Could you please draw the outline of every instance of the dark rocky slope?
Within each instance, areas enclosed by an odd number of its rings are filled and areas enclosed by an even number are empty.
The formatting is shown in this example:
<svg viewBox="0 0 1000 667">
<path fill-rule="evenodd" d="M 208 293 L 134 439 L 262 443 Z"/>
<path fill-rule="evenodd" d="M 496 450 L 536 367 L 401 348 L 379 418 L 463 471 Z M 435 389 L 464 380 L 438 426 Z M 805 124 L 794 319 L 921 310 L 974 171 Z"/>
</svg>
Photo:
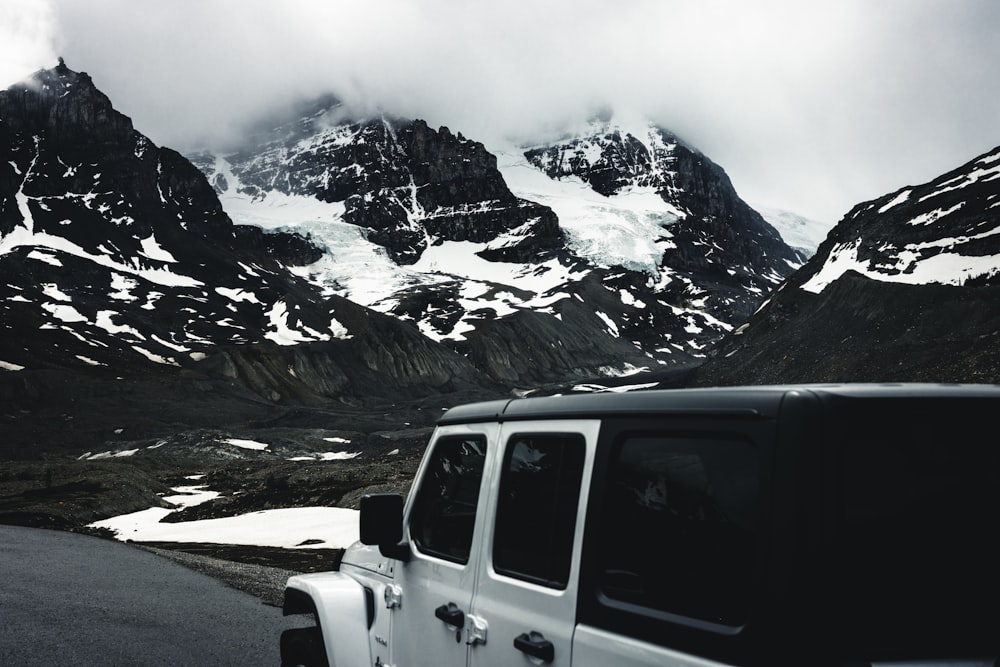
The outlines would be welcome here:
<svg viewBox="0 0 1000 667">
<path fill-rule="evenodd" d="M 784 291 L 751 319 L 746 329 L 723 342 L 714 358 L 696 371 L 698 386 L 812 382 L 1000 382 L 1000 286 L 966 287 L 880 283 L 853 273 L 847 273 L 818 295 L 798 290 Z"/>
</svg>

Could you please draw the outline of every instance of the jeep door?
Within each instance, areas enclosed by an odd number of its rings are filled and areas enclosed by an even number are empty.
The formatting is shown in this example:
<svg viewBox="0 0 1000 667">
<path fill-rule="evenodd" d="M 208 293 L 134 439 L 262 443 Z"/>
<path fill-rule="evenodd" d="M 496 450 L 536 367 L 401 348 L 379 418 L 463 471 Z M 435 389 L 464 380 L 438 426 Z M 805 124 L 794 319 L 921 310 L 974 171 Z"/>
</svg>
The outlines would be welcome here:
<svg viewBox="0 0 1000 667">
<path fill-rule="evenodd" d="M 564 667 L 569 666 L 575 619 L 580 550 L 590 468 L 601 422 L 595 420 L 508 421 L 501 429 L 496 463 L 499 473 L 491 483 L 475 597 L 472 606 L 473 621 L 479 626 L 480 635 L 471 634 L 470 666 L 543 664 Z"/>
<path fill-rule="evenodd" d="M 393 612 L 392 663 L 399 665 L 465 666 L 468 660 L 465 630 L 474 592 L 484 513 L 487 457 L 495 442 L 496 424 L 440 426 L 423 460 L 411 493 L 404 528 L 404 538 L 412 546 L 409 560 L 396 565 L 393 585 L 400 594 L 400 604 Z"/>
</svg>

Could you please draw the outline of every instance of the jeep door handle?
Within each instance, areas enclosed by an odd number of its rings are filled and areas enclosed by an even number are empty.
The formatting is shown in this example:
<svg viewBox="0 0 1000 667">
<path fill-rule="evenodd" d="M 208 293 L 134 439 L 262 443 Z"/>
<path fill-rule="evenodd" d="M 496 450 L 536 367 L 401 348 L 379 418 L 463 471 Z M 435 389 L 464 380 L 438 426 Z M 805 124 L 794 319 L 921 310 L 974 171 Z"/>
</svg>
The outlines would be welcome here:
<svg viewBox="0 0 1000 667">
<path fill-rule="evenodd" d="M 514 647 L 528 655 L 542 660 L 544 662 L 552 662 L 554 659 L 554 646 L 550 641 L 546 640 L 542 634 L 532 630 L 530 633 L 523 633 L 514 639 Z"/>
<path fill-rule="evenodd" d="M 435 609 L 435 616 L 447 624 L 460 629 L 464 627 L 465 616 L 463 611 L 454 603 L 450 602 Z"/>
</svg>

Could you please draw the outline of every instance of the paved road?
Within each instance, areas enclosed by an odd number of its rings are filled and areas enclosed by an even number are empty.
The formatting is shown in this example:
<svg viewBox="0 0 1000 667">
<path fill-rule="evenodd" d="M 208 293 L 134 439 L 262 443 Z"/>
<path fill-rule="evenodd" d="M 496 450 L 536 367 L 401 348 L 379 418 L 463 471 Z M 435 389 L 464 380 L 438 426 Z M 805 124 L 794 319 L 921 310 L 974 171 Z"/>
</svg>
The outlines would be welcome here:
<svg viewBox="0 0 1000 667">
<path fill-rule="evenodd" d="M 152 553 L 102 539 L 68 533 L 0 525 L 0 665 L 242 665 L 279 665 L 278 643 L 281 630 L 301 623 L 301 617 L 282 618 L 280 609 L 262 604 L 258 599 Z"/>
</svg>

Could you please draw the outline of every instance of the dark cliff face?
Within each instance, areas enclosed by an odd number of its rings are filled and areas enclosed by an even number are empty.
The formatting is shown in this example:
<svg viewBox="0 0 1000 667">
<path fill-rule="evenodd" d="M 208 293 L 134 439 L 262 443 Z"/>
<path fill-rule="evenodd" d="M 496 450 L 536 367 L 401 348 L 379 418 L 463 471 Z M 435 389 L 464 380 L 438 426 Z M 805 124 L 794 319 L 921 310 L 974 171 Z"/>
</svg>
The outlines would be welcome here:
<svg viewBox="0 0 1000 667">
<path fill-rule="evenodd" d="M 723 341 L 713 360 L 698 371 L 700 384 L 732 384 L 754 382 L 897 381 L 1000 382 L 1000 196 L 1000 148 L 925 184 L 908 187 L 854 207 L 829 235 L 812 259 L 790 278 L 746 326 Z"/>
<path fill-rule="evenodd" d="M 61 63 L 56 68 L 38 71 L 29 79 L 6 90 L 0 100 L 0 115 L 10 132 L 30 136 L 45 135 L 48 141 L 71 155 L 82 157 L 93 151 L 114 151 L 134 141 L 135 133 L 130 119 L 114 110 L 109 99 L 95 87 L 89 75 L 83 72 L 74 72 Z"/>
<path fill-rule="evenodd" d="M 7 281 L 3 288 L 21 298 L 4 302 L 6 330 L 18 322 L 36 321 L 46 336 L 77 338 L 78 355 L 57 352 L 60 346 L 33 346 L 23 354 L 34 361 L 67 356 L 77 364 L 105 364 L 104 356 L 171 359 L 176 364 L 179 354 L 198 350 L 219 338 L 219 330 L 206 337 L 207 329 L 228 327 L 224 340 L 253 341 L 263 328 L 265 313 L 239 301 L 227 303 L 215 289 L 245 289 L 249 275 L 239 261 L 259 262 L 276 277 L 254 286 L 258 299 L 268 292 L 275 296 L 297 290 L 277 276 L 277 264 L 251 246 L 241 246 L 229 219 L 202 173 L 176 152 L 153 145 L 93 85 L 89 77 L 62 66 L 40 71 L 25 83 L 0 93 L 0 121 L 6 131 L 0 138 L 0 154 L 9 171 L 0 194 L 4 216 L 0 267 Z M 298 288 L 301 299 L 309 294 Z"/>
<path fill-rule="evenodd" d="M 361 121 L 338 119 L 338 102 L 329 97 L 314 105 L 311 114 L 280 126 L 266 134 L 256 136 L 244 149 L 226 156 L 242 192 L 256 198 L 272 191 L 290 195 L 305 195 L 326 202 L 344 202 L 344 220 L 366 230 L 368 239 L 383 246 L 395 261 L 403 265 L 416 263 L 430 240 L 487 241 L 504 232 L 526 227 L 522 242 L 504 250 L 509 258 L 529 247 L 557 247 L 560 237 L 557 220 L 551 210 L 513 196 L 496 167 L 496 159 L 482 144 L 452 133 L 447 128 L 431 129 L 424 121 L 383 118 Z M 231 185 L 215 175 L 217 189 L 224 192 Z M 211 173 L 212 165 L 203 158 L 199 166 Z"/>
</svg>

